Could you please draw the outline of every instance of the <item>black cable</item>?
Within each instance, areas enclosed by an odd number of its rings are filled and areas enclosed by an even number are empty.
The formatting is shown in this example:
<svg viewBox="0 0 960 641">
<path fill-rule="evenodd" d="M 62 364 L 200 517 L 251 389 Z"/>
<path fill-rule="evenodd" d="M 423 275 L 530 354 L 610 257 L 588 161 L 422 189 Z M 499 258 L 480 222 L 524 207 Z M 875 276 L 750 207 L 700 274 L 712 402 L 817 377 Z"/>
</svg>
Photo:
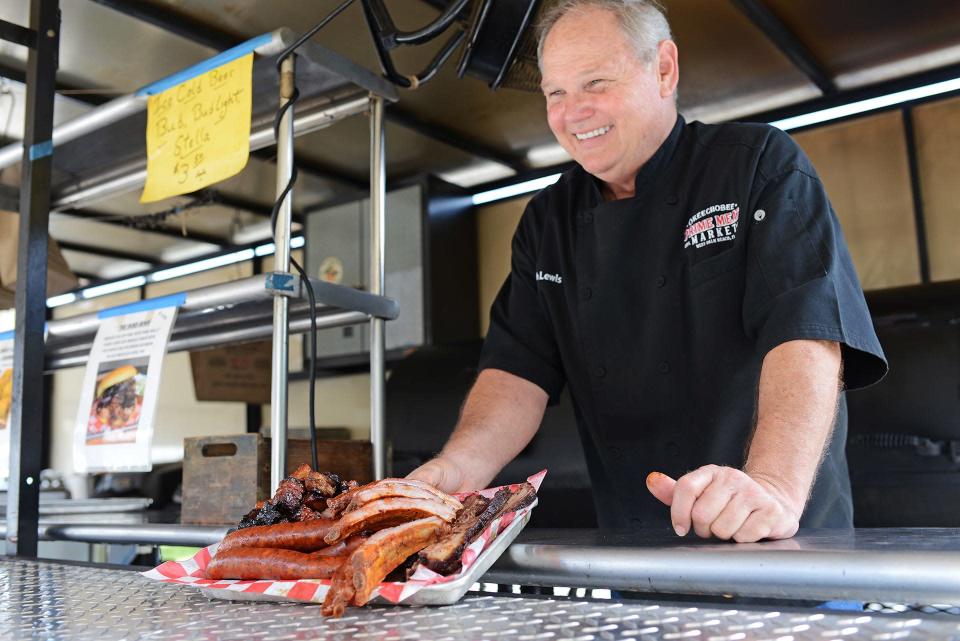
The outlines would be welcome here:
<svg viewBox="0 0 960 641">
<path fill-rule="evenodd" d="M 278 72 L 284 59 L 290 55 L 312 37 L 349 6 L 355 0 L 345 0 L 336 8 L 309 31 L 304 34 L 282 52 L 279 57 L 277 63 Z"/>
<path fill-rule="evenodd" d="M 315 419 L 315 388 L 317 351 L 316 340 L 317 322 L 315 293 L 312 284 L 304 270 L 295 259 L 291 258 L 291 262 L 305 284 L 309 300 L 309 306 L 311 327 L 309 372 L 310 388 L 308 395 L 308 402 L 309 424 L 311 451 L 311 460 L 313 469 L 318 472 L 318 448 Z"/>
<path fill-rule="evenodd" d="M 317 319 L 316 312 L 316 298 L 312 283 L 302 266 L 291 256 L 290 261 L 305 285 L 309 301 L 310 321 L 311 325 L 310 336 L 309 390 L 308 395 L 308 419 L 311 448 L 311 462 L 314 470 L 319 472 L 317 439 L 315 415 L 315 395 L 317 351 L 316 346 Z M 345 0 L 314 27 L 299 38 L 279 55 L 276 66 L 279 73 L 284 60 L 350 5 L 355 0 Z M 271 214 L 271 230 L 276 244 L 276 224 L 280 208 L 285 199 L 289 196 L 297 179 L 298 172 L 295 163 L 292 168 L 290 179 L 275 202 Z M 276 113 L 273 124 L 275 139 L 279 144 L 280 137 L 279 130 L 281 121 L 286 112 L 293 109 L 300 94 L 296 86 L 295 72 L 293 80 L 294 85 L 291 97 Z M 293 126 L 293 118 L 291 114 L 291 129 Z"/>
</svg>

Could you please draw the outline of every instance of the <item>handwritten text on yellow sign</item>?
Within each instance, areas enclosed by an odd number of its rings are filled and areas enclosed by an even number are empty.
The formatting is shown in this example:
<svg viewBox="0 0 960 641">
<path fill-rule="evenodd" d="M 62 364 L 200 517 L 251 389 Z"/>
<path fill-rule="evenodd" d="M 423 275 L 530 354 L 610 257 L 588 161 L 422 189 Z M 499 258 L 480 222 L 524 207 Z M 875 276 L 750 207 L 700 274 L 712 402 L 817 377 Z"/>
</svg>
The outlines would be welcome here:
<svg viewBox="0 0 960 641">
<path fill-rule="evenodd" d="M 197 190 L 237 174 L 245 167 L 248 159 L 252 96 L 252 53 L 148 98 L 147 137 L 147 179 L 140 202 L 151 202 Z"/>
</svg>

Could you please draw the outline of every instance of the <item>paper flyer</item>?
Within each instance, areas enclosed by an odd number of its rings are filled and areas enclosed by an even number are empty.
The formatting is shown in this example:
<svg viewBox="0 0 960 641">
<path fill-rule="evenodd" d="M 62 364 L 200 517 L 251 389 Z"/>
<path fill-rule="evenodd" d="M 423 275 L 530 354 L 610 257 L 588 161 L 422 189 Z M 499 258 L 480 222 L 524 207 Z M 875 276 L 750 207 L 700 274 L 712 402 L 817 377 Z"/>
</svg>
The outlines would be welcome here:
<svg viewBox="0 0 960 641">
<path fill-rule="evenodd" d="M 9 477 L 10 415 L 12 407 L 12 393 L 13 355 L 14 345 L 13 332 L 0 333 L 0 478 Z"/>
<path fill-rule="evenodd" d="M 164 307 L 103 317 L 92 346 L 85 374 L 74 432 L 74 467 L 77 472 L 147 471 L 151 469 L 150 452 L 163 359 L 177 311 L 177 306 Z M 117 310 L 104 310 L 109 314 Z"/>
<path fill-rule="evenodd" d="M 226 179 L 242 171 L 248 162 L 252 106 L 252 79 L 253 57 L 250 53 L 148 98 L 146 139 L 147 151 L 147 176 L 140 202 L 151 202 L 194 191 Z"/>
</svg>

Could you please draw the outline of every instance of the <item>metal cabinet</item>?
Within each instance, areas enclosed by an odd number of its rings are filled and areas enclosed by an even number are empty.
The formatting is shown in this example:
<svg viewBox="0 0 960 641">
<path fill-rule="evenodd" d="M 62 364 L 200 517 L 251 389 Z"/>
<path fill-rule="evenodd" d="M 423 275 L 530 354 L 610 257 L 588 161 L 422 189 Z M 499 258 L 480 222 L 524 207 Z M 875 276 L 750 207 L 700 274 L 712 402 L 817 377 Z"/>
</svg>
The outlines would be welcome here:
<svg viewBox="0 0 960 641">
<path fill-rule="evenodd" d="M 455 193 L 456 188 L 435 179 L 423 179 L 388 192 L 386 197 L 385 266 L 385 295 L 397 300 L 402 311 L 400 317 L 386 326 L 386 348 L 389 355 L 396 357 L 406 350 L 424 345 L 475 338 L 479 335 L 477 314 L 476 235 L 469 198 Z M 369 199 L 363 199 L 311 212 L 306 219 L 306 269 L 312 277 L 366 290 L 369 281 L 367 253 L 369 249 Z M 369 348 L 369 328 L 365 326 L 327 328 L 318 332 L 318 357 L 326 367 L 361 362 Z M 455 315 L 447 311 L 451 307 L 458 311 Z"/>
</svg>

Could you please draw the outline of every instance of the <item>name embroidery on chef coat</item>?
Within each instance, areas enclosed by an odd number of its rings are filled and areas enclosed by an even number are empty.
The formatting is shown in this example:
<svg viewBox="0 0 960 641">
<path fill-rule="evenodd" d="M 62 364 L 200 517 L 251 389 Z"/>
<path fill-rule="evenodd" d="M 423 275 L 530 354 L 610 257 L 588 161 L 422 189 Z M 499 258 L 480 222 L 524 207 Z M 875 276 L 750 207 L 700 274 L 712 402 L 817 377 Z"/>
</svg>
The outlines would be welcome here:
<svg viewBox="0 0 960 641">
<path fill-rule="evenodd" d="M 557 284 L 562 284 L 562 276 L 559 274 L 555 274 L 545 273 L 538 270 L 535 275 L 536 281 L 544 281 L 551 282 Z"/>
<path fill-rule="evenodd" d="M 738 203 L 728 203 L 710 206 L 694 214 L 688 221 L 684 236 L 684 248 L 700 248 L 719 243 L 733 241 L 736 236 L 740 212 Z"/>
</svg>

